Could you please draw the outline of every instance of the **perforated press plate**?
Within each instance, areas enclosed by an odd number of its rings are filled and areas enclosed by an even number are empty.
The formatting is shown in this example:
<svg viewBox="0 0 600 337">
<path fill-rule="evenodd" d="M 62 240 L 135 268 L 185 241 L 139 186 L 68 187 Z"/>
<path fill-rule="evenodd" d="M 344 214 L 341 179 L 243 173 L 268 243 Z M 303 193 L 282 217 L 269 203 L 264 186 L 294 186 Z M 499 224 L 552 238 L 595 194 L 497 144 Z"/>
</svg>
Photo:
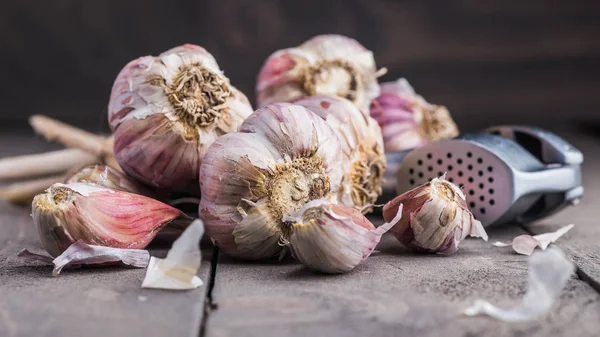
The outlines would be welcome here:
<svg viewBox="0 0 600 337">
<path fill-rule="evenodd" d="M 504 162 L 484 148 L 464 140 L 449 140 L 433 143 L 413 151 L 404 158 L 398 172 L 396 181 L 398 193 L 403 193 L 446 173 L 446 179 L 461 187 L 466 197 L 469 207 L 476 218 L 481 221 L 484 226 L 492 223 L 505 213 L 513 203 L 513 181 L 512 172 Z"/>
</svg>

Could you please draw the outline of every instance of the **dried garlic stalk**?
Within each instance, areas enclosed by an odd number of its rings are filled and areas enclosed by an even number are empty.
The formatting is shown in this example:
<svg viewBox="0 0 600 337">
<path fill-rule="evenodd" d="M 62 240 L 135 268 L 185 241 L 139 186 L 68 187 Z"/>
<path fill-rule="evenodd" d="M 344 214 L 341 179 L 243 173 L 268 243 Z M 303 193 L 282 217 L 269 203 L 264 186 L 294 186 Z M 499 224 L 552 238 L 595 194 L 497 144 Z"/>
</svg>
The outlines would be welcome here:
<svg viewBox="0 0 600 337">
<path fill-rule="evenodd" d="M 200 287 L 204 282 L 196 275 L 201 265 L 201 252 L 199 248 L 200 241 L 204 233 L 204 226 L 201 220 L 196 219 L 181 235 L 173 244 L 165 259 L 151 257 L 147 272 L 142 284 L 142 288 L 152 288 L 178 290 L 194 289 Z"/>
<path fill-rule="evenodd" d="M 285 214 L 293 214 L 312 199 L 336 197 L 343 176 L 342 154 L 337 136 L 322 118 L 302 106 L 282 103 L 269 105 L 258 110 L 243 123 L 239 132 L 220 137 L 210 148 L 200 170 L 201 192 L 202 196 L 199 212 L 206 225 L 207 233 L 225 253 L 240 258 L 256 260 L 279 256 L 283 248 L 279 243 L 285 223 L 281 220 Z"/>
<path fill-rule="evenodd" d="M 386 167 L 386 161 L 383 146 L 383 141 L 380 128 L 375 120 L 368 116 L 364 116 L 350 101 L 342 98 L 323 96 L 313 96 L 298 101 L 294 103 L 305 107 L 323 118 L 336 134 L 341 143 L 344 160 L 345 172 L 338 198 L 340 202 L 345 205 L 362 209 L 366 212 L 370 211 L 372 207 L 365 207 L 375 202 L 382 192 L 383 173 Z"/>
<path fill-rule="evenodd" d="M 418 147 L 432 141 L 456 137 L 460 132 L 446 107 L 428 103 L 421 96 L 417 95 L 406 79 L 402 78 L 394 82 L 381 83 L 381 94 L 372 102 L 370 112 L 372 117 L 376 119 L 382 128 L 385 146 L 385 150 L 389 152 L 406 150 Z"/>
<path fill-rule="evenodd" d="M 283 49 L 275 52 L 266 60 L 259 74 L 257 84 L 257 99 L 259 106 L 277 102 L 291 102 L 309 96 L 324 95 L 341 97 L 349 100 L 367 114 L 370 102 L 379 95 L 379 86 L 376 79 L 386 71 L 377 71 L 372 53 L 354 39 L 338 35 L 319 35 L 294 48 Z"/>
<path fill-rule="evenodd" d="M 246 97 L 229 83 L 228 79 L 219 68 L 213 56 L 201 47 L 187 44 L 165 51 L 157 57 L 145 56 L 131 62 L 120 72 L 113 86 L 109 106 L 109 123 L 114 133 L 114 151 L 117 161 L 128 174 L 147 184 L 161 189 L 198 194 L 198 171 L 206 150 L 221 135 L 236 131 L 244 119 L 253 111 Z"/>
</svg>

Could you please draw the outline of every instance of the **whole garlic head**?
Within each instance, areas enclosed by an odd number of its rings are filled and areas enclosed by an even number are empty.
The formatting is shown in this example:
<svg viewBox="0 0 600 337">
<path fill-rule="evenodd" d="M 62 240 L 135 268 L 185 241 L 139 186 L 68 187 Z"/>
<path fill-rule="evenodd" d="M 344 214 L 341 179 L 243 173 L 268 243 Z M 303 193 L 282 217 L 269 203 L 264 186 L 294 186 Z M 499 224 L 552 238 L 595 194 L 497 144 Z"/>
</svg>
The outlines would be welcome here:
<svg viewBox="0 0 600 337">
<path fill-rule="evenodd" d="M 345 205 L 358 208 L 366 212 L 371 210 L 368 206 L 374 203 L 382 192 L 383 174 L 386 167 L 386 162 L 381 129 L 373 118 L 363 115 L 358 108 L 349 101 L 342 98 L 323 96 L 311 96 L 295 102 L 294 104 L 302 105 L 323 118 L 336 134 L 341 144 L 344 157 L 344 177 L 342 181 L 342 186 L 338 194 L 338 200 Z"/>
<path fill-rule="evenodd" d="M 275 102 L 292 102 L 307 96 L 324 95 L 346 98 L 358 106 L 362 111 L 367 112 L 371 101 L 379 95 L 379 86 L 376 78 L 383 73 L 377 71 L 372 51 L 368 50 L 354 39 L 339 35 L 319 35 L 309 40 L 297 47 L 280 50 L 272 54 L 265 62 L 258 76 L 257 85 L 257 101 L 260 107 Z"/>
<path fill-rule="evenodd" d="M 468 208 L 464 194 L 457 186 L 441 177 L 404 193 L 386 204 L 383 209 L 383 215 L 386 221 L 391 221 L 398 211 L 399 206 L 403 205 L 402 218 L 391 230 L 402 244 L 417 251 L 451 254 L 458 250 L 459 243 L 468 236 L 480 237 L 487 241 L 488 237 L 481 223 L 475 219 Z"/>
<path fill-rule="evenodd" d="M 258 260 L 278 256 L 283 248 L 280 244 L 283 223 L 282 219 L 285 214 L 293 214 L 308 202 L 315 199 L 335 197 L 340 186 L 343 172 L 340 144 L 334 132 L 319 116 L 299 105 L 280 103 L 260 108 L 243 123 L 239 132 L 220 137 L 209 149 L 200 169 L 201 193 L 202 197 L 198 212 L 205 223 L 207 233 L 225 253 L 240 258 Z"/>
<path fill-rule="evenodd" d="M 385 152 L 400 151 L 415 148 L 436 140 L 453 138 L 459 135 L 459 131 L 449 112 L 445 106 L 434 105 L 427 102 L 421 96 L 417 95 L 406 79 L 401 78 L 394 82 L 381 83 L 381 94 L 372 102 L 370 112 L 372 117 L 376 119 L 382 128 L 385 147 Z"/>
<path fill-rule="evenodd" d="M 109 124 L 115 135 L 114 150 L 118 163 L 128 174 L 149 185 L 161 189 L 198 194 L 198 171 L 204 155 L 209 146 L 221 135 L 236 131 L 246 117 L 252 113 L 252 109 L 246 97 L 229 83 L 213 57 L 202 47 L 186 44 L 164 52 L 157 57 L 145 56 L 132 61 L 121 70 L 112 89 L 109 106 Z"/>
<path fill-rule="evenodd" d="M 284 217 L 284 225 L 283 242 L 289 247 L 293 257 L 303 264 L 312 269 L 327 273 L 343 273 L 351 270 L 370 256 L 380 240 L 382 235 L 392 227 L 394 223 L 387 223 L 377 228 L 357 209 L 332 203 L 323 199 L 310 201 L 293 215 Z M 401 206 L 393 222 L 395 223 L 400 220 Z"/>
<path fill-rule="evenodd" d="M 43 193 L 36 196 L 32 203 L 32 215 L 42 245 L 49 254 L 55 257 L 59 255 L 72 244 L 79 240 L 87 244 L 118 248 L 144 248 L 157 235 L 160 230 L 168 224 L 175 224 L 179 227 L 185 227 L 193 220 L 177 209 L 156 200 L 143 196 L 90 184 L 76 183 L 63 184 L 56 183 Z"/>
</svg>

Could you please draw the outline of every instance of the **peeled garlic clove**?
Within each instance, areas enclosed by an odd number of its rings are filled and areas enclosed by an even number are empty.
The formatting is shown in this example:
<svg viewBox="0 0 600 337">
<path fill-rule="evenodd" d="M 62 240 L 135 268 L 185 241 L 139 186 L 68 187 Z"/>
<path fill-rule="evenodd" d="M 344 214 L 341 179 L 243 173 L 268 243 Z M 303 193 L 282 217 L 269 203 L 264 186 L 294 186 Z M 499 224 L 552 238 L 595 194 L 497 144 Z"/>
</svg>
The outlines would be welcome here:
<svg viewBox="0 0 600 337">
<path fill-rule="evenodd" d="M 284 214 L 293 214 L 309 201 L 321 198 L 335 197 L 339 188 L 343 173 L 340 145 L 336 135 L 323 119 L 302 106 L 282 103 L 269 105 L 256 111 L 242 125 L 239 132 L 222 136 L 209 148 L 200 170 L 201 191 L 202 197 L 199 209 L 200 217 L 204 220 L 207 233 L 225 254 L 240 258 L 258 260 L 279 256 L 283 248 L 279 243 L 282 231 L 282 218 Z"/>
<path fill-rule="evenodd" d="M 382 192 L 383 175 L 386 165 L 381 129 L 374 119 L 361 113 L 359 109 L 346 99 L 326 96 L 312 96 L 295 102 L 294 104 L 302 105 L 323 118 L 336 134 L 341 143 L 344 160 L 344 177 L 342 181 L 342 187 L 338 194 L 339 201 L 345 205 L 359 208 L 367 212 L 372 209 L 366 206 L 374 203 Z"/>
<path fill-rule="evenodd" d="M 383 209 L 383 214 L 386 221 L 391 221 L 398 211 L 398 206 L 402 204 L 404 208 L 401 220 L 391 230 L 404 246 L 422 252 L 435 252 L 447 254 L 451 254 L 456 251 L 461 240 L 469 236 L 480 237 L 487 241 L 488 237 L 481 223 L 473 217 L 467 206 L 465 196 L 459 188 L 442 177 L 434 179 L 430 182 L 402 194 L 386 204 Z"/>
<path fill-rule="evenodd" d="M 94 185 L 77 183 L 63 184 L 58 183 L 51 186 L 45 193 L 37 195 L 32 202 L 32 216 L 38 232 L 42 245 L 49 254 L 54 257 L 59 255 L 76 241 L 81 240 L 87 244 L 119 248 L 129 248 L 136 249 L 146 247 L 162 228 L 168 224 L 175 224 L 185 226 L 191 222 L 191 218 L 176 209 L 151 198 Z"/>
<path fill-rule="evenodd" d="M 205 152 L 218 136 L 237 130 L 244 119 L 253 112 L 246 97 L 229 83 L 229 79 L 221 71 L 212 55 L 201 47 L 187 44 L 167 51 L 156 57 L 146 56 L 132 61 L 121 70 L 113 86 L 109 106 L 109 122 L 115 136 L 114 151 L 118 163 L 127 173 L 145 184 L 161 189 L 198 194 L 198 171 Z"/>
<path fill-rule="evenodd" d="M 354 39 L 338 35 L 319 35 L 309 40 L 297 47 L 280 50 L 272 54 L 266 61 L 259 74 L 257 82 L 257 101 L 260 106 L 276 102 L 291 102 L 308 96 L 323 95 L 342 97 L 351 101 L 364 111 L 368 112 L 370 102 L 379 95 L 379 86 L 376 79 L 381 73 L 377 72 L 372 52 L 368 50 Z"/>
<path fill-rule="evenodd" d="M 381 94 L 372 102 L 370 110 L 371 116 L 376 119 L 382 128 L 385 146 L 385 150 L 391 152 L 415 148 L 436 140 L 452 138 L 458 136 L 459 131 L 449 112 L 446 107 L 428 103 L 421 96 L 417 95 L 406 79 L 402 78 L 394 82 L 381 83 Z"/>
<path fill-rule="evenodd" d="M 64 182 L 67 184 L 72 183 L 77 183 L 92 184 L 108 188 L 131 193 L 149 196 L 154 194 L 151 190 L 135 181 L 131 178 L 109 166 L 95 164 L 97 165 L 90 165 L 82 168 L 66 177 Z"/>
<path fill-rule="evenodd" d="M 392 223 L 385 224 L 377 228 L 357 209 L 332 203 L 323 199 L 318 199 L 305 204 L 294 216 L 285 216 L 282 237 L 282 241 L 289 246 L 292 256 L 309 268 L 326 273 L 343 273 L 352 270 L 372 253 L 380 240 L 382 235 L 392 227 Z M 399 221 L 399 217 L 395 217 L 395 222 Z"/>
</svg>

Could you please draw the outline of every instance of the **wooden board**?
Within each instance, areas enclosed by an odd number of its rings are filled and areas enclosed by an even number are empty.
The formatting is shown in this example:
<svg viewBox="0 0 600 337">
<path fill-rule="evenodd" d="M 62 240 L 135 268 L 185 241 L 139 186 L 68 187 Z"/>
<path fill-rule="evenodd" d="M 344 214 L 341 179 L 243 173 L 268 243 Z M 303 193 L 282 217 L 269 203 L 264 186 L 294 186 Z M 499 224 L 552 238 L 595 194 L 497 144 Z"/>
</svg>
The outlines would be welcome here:
<svg viewBox="0 0 600 337">
<path fill-rule="evenodd" d="M 52 268 L 35 262 L 25 263 L 14 255 L 24 247 L 43 254 L 30 215 L 31 209 L 27 206 L 13 206 L 0 201 L 0 337 L 33 336 L 59 336 L 63 337 L 86 336 L 198 336 L 202 321 L 210 274 L 211 246 L 204 250 L 204 260 L 199 274 L 206 284 L 195 291 L 176 292 L 140 288 L 146 270 L 123 267 L 102 267 L 65 270 L 57 277 L 51 276 Z M 50 147 L 34 137 L 14 135 L 9 139 L 3 135 L 0 150 L 2 156 L 19 153 L 40 151 Z M 150 250 L 152 255 L 163 257 L 170 246 L 164 243 Z M 18 145 L 9 148 L 9 144 Z"/>
</svg>

